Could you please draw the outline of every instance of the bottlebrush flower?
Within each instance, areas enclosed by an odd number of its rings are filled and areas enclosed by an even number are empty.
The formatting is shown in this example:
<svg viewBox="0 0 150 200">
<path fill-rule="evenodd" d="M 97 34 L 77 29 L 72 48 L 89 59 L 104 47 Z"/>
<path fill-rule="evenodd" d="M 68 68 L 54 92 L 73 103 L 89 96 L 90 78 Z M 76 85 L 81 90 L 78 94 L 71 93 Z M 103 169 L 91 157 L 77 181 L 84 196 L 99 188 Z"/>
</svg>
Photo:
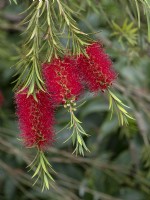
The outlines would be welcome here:
<svg viewBox="0 0 150 200">
<path fill-rule="evenodd" d="M 109 87 L 111 86 L 113 81 L 117 78 L 117 73 L 113 70 L 112 66 L 112 62 L 108 55 L 105 52 L 101 45 L 97 42 L 96 42 L 92 44 L 88 46 L 87 46 L 86 50 L 87 56 L 83 55 L 81 55 L 77 58 L 77 62 L 78 68 L 79 68 L 81 73 L 82 79 L 86 84 L 91 92 L 96 92 L 100 90 L 103 91 L 107 89 L 109 98 L 109 108 L 111 111 L 111 117 L 115 108 L 116 109 L 119 122 L 121 125 L 128 124 L 128 118 L 133 119 L 131 115 L 125 110 L 126 105 L 114 94 L 110 91 Z"/>
<path fill-rule="evenodd" d="M 55 104 L 59 104 L 61 103 L 65 105 L 63 106 L 67 109 L 70 114 L 70 120 L 69 127 L 72 131 L 72 133 L 70 137 L 65 141 L 67 141 L 71 138 L 74 146 L 75 144 L 75 147 L 74 151 L 75 152 L 77 156 L 78 153 L 84 155 L 84 150 L 89 151 L 84 141 L 82 136 L 88 136 L 83 129 L 81 125 L 81 123 L 77 118 L 74 113 L 75 110 L 76 112 L 76 105 L 75 101 L 81 93 L 83 88 L 81 83 L 79 79 L 79 74 L 78 70 L 76 66 L 76 61 L 69 57 L 67 57 L 62 60 L 60 59 L 55 59 L 50 63 L 43 64 L 43 74 L 46 82 L 46 86 L 48 91 L 51 95 L 52 99 Z"/>
<path fill-rule="evenodd" d="M 61 103 L 66 104 L 67 102 L 74 101 L 80 94 L 82 90 L 82 86 L 79 80 L 78 73 L 75 60 L 69 57 L 67 57 L 62 60 L 60 59 L 54 59 L 51 63 L 47 63 L 43 64 L 43 74 L 45 79 L 48 92 L 51 94 L 53 102 L 57 104 Z"/>
<path fill-rule="evenodd" d="M 4 101 L 4 98 L 2 92 L 0 90 L 0 107 L 1 107 Z"/>
<path fill-rule="evenodd" d="M 90 91 L 94 92 L 99 90 L 103 91 L 113 84 L 112 83 L 116 78 L 117 76 L 115 72 L 112 67 L 112 62 L 108 55 L 105 53 L 102 47 L 99 43 L 93 43 L 86 48 L 86 52 L 88 56 L 88 57 L 81 55 L 77 58 L 78 68 L 80 69 L 81 75 L 83 78 L 83 79 L 87 85 L 90 90 Z"/>
<path fill-rule="evenodd" d="M 26 90 L 19 93 L 16 93 L 15 97 L 17 106 L 17 114 L 19 119 L 19 123 L 21 131 L 21 136 L 26 147 L 33 147 L 35 146 L 39 148 L 37 149 L 44 149 L 48 146 L 47 145 L 52 143 L 53 141 L 53 123 L 54 121 L 53 116 L 54 112 L 53 111 L 53 107 L 50 101 L 49 96 L 48 94 L 41 91 L 36 92 L 37 102 L 31 94 L 28 98 L 27 94 L 27 90 Z"/>
</svg>

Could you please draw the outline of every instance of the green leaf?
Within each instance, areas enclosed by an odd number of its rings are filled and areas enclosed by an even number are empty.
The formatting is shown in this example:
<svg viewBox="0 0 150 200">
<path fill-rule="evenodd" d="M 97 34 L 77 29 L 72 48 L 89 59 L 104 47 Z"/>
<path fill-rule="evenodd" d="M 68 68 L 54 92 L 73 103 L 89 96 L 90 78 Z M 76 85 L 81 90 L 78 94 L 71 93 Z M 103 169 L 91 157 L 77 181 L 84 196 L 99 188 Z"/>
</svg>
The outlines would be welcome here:
<svg viewBox="0 0 150 200">
<path fill-rule="evenodd" d="M 37 168 L 32 177 L 33 178 L 40 172 L 41 164 L 39 163 Z"/>
<path fill-rule="evenodd" d="M 84 156 L 84 150 L 88 152 L 90 152 L 88 148 L 86 146 L 84 141 L 83 136 L 89 136 L 82 127 L 81 125 L 81 121 L 79 120 L 78 119 L 75 115 L 73 111 L 76 110 L 77 107 L 73 107 L 77 104 L 75 104 L 71 102 L 67 105 L 69 105 L 68 111 L 70 114 L 70 124 L 69 129 L 73 131 L 72 132 L 69 138 L 66 140 L 64 141 L 66 142 L 71 139 L 73 144 L 74 147 L 75 145 L 75 148 L 73 152 L 74 154 L 75 152 L 77 156 L 78 154 L 79 152 L 79 154 Z"/>
<path fill-rule="evenodd" d="M 33 170 L 35 169 L 34 174 L 33 173 L 32 178 L 36 177 L 37 175 L 37 177 L 33 185 L 35 185 L 40 178 L 42 181 L 42 192 L 45 189 L 49 189 L 49 183 L 51 186 L 53 181 L 54 183 L 54 180 L 52 176 L 50 174 L 48 170 L 48 168 L 54 172 L 54 169 L 53 171 L 52 167 L 46 158 L 43 152 L 42 151 L 38 151 L 37 155 L 36 156 L 30 165 L 28 165 L 29 168 Z"/>
<path fill-rule="evenodd" d="M 17 0 L 9 0 L 10 4 L 12 1 L 16 4 L 17 4 Z"/>
<path fill-rule="evenodd" d="M 128 121 L 127 118 L 129 118 L 133 120 L 134 118 L 131 116 L 130 115 L 125 109 L 124 107 L 130 108 L 123 103 L 122 102 L 120 99 L 109 90 L 108 89 L 109 99 L 109 108 L 111 111 L 111 119 L 114 111 L 114 106 L 117 113 L 119 124 L 123 126 L 124 124 L 127 125 L 128 125 Z"/>
</svg>

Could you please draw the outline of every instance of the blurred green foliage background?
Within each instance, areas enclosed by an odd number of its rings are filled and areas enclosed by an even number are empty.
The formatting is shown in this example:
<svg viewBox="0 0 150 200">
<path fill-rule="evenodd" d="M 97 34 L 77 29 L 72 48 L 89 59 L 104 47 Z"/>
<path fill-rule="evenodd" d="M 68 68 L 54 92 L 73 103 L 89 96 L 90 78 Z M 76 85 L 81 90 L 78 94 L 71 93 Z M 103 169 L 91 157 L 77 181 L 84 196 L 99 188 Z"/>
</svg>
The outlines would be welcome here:
<svg viewBox="0 0 150 200">
<path fill-rule="evenodd" d="M 130 112 L 135 117 L 136 121 L 130 121 L 129 127 L 119 127 L 116 115 L 110 121 L 110 114 L 108 108 L 108 100 L 105 94 L 101 93 L 97 95 L 86 93 L 85 98 L 86 102 L 78 111 L 77 115 L 82 122 L 85 129 L 90 136 L 86 141 L 91 153 L 84 156 L 84 158 L 72 155 L 72 146 L 69 142 L 62 144 L 69 134 L 66 129 L 56 135 L 56 141 L 53 147 L 49 148 L 46 153 L 50 162 L 58 173 L 53 175 L 56 180 L 56 186 L 48 191 L 41 193 L 40 183 L 32 188 L 31 177 L 26 168 L 27 164 L 33 159 L 34 153 L 29 150 L 24 148 L 18 139 L 19 133 L 12 90 L 14 85 L 15 77 L 14 77 L 16 57 L 18 53 L 23 36 L 21 34 L 24 28 L 18 24 L 24 16 L 18 14 L 27 8 L 28 1 L 24 3 L 20 3 L 16 5 L 5 0 L 0 0 L 0 90 L 5 98 L 0 110 L 0 200 L 7 200 L 82 200 L 150 200 L 150 149 L 149 142 L 150 120 L 150 92 L 150 43 L 148 42 L 147 25 L 149 14 L 145 15 L 142 3 L 139 3 L 140 20 L 141 22 L 139 29 L 138 22 L 138 14 L 136 5 L 134 1 L 106 0 L 96 1 L 86 0 L 82 1 L 74 0 L 68 2 L 72 8 L 81 14 L 78 22 L 81 29 L 88 33 L 93 37 L 103 42 L 107 52 L 111 57 L 114 63 L 114 67 L 119 74 L 118 80 L 114 85 L 115 92 L 125 103 L 131 107 Z M 60 106 L 56 113 L 56 118 L 57 122 L 55 126 L 56 132 L 66 125 L 69 118 L 68 114 Z"/>
</svg>

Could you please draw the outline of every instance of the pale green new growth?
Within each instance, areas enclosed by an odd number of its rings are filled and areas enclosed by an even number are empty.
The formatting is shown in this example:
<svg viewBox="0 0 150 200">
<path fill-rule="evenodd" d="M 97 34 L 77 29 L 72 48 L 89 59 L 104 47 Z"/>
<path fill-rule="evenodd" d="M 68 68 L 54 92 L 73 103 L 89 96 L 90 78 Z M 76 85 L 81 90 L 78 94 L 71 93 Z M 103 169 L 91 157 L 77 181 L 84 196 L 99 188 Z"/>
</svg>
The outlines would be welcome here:
<svg viewBox="0 0 150 200">
<path fill-rule="evenodd" d="M 134 27 L 134 23 L 132 22 L 128 22 L 128 19 L 126 19 L 123 23 L 123 24 L 124 25 L 120 26 L 116 23 L 113 21 L 112 23 L 114 31 L 112 34 L 112 36 L 116 36 L 118 37 L 118 41 L 123 45 L 123 40 L 129 41 L 128 42 L 129 44 L 133 46 L 137 44 L 137 39 L 138 35 L 137 34 L 138 28 L 136 28 Z"/>
<path fill-rule="evenodd" d="M 66 142 L 71 139 L 72 139 L 73 146 L 75 146 L 75 148 L 73 152 L 74 153 L 77 155 L 79 154 L 83 156 L 84 156 L 84 151 L 90 152 L 90 151 L 87 147 L 84 141 L 83 136 L 89 136 L 82 127 L 81 124 L 82 122 L 78 120 L 74 113 L 75 108 L 72 108 L 71 104 L 70 107 L 68 111 L 69 112 L 70 112 L 71 119 L 69 124 L 69 128 L 72 132 L 71 136 L 64 142 Z"/>
<path fill-rule="evenodd" d="M 111 112 L 111 119 L 114 112 L 114 110 L 116 110 L 118 118 L 119 124 L 123 126 L 124 125 L 128 125 L 128 119 L 130 119 L 134 120 L 134 118 L 125 110 L 125 106 L 126 108 L 130 108 L 124 104 L 120 99 L 109 90 L 108 89 L 109 99 L 109 109 Z"/>
<path fill-rule="evenodd" d="M 68 35 L 68 39 L 66 48 L 69 49 L 70 49 L 72 45 L 72 54 L 75 55 L 80 55 L 81 53 L 85 53 L 84 46 L 89 44 L 88 40 L 89 40 L 86 33 L 82 32 L 77 26 L 77 25 L 76 21 L 72 18 L 72 14 L 74 14 L 74 11 L 69 8 L 66 3 L 62 3 L 64 2 L 60 0 L 56 0 L 57 4 L 58 4 L 60 25 L 64 31 L 67 29 Z M 71 41 L 70 39 L 71 37 Z"/>
<path fill-rule="evenodd" d="M 44 90 L 44 83 L 42 79 L 41 68 L 39 60 L 39 53 L 41 50 L 40 32 L 39 21 L 41 16 L 43 12 L 44 5 L 42 1 L 41 1 L 37 3 L 33 2 L 29 8 L 30 12 L 28 16 L 23 20 L 22 24 L 27 24 L 25 23 L 29 22 L 25 32 L 23 33 L 26 34 L 26 40 L 23 46 L 23 51 L 25 52 L 21 52 L 25 55 L 19 61 L 16 65 L 17 67 L 17 73 L 15 74 L 20 74 L 20 75 L 17 80 L 17 84 L 16 84 L 15 88 L 22 86 L 21 89 L 29 88 L 28 95 L 33 94 L 35 94 L 36 90 L 35 88 L 37 87 L 41 90 Z"/>
<path fill-rule="evenodd" d="M 55 182 L 53 178 L 49 172 L 49 169 L 55 173 L 55 171 L 53 170 L 51 165 L 45 156 L 43 152 L 43 151 L 38 150 L 37 154 L 34 159 L 31 163 L 31 164 L 26 167 L 30 168 L 30 170 L 28 171 L 34 170 L 34 173 L 32 177 L 33 178 L 37 177 L 33 184 L 34 185 L 36 184 L 39 179 L 41 179 L 42 183 L 42 191 L 50 189 L 49 188 L 49 186 L 52 186 L 53 188 L 53 183 Z"/>
</svg>

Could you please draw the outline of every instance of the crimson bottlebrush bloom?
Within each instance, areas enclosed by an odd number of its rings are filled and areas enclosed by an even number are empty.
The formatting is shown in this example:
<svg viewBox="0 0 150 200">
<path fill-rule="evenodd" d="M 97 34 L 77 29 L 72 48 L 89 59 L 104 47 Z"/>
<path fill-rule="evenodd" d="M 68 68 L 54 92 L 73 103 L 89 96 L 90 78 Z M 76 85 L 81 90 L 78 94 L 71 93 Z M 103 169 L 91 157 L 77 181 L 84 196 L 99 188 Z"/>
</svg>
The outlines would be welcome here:
<svg viewBox="0 0 150 200">
<path fill-rule="evenodd" d="M 25 146 L 30 147 L 36 146 L 40 149 L 44 149 L 50 144 L 53 142 L 53 135 L 54 137 L 53 130 L 53 123 L 54 121 L 53 116 L 54 114 L 53 107 L 50 101 L 49 96 L 47 93 L 40 91 L 39 90 L 36 94 L 37 102 L 31 94 L 28 98 L 27 94 L 27 90 L 26 90 L 19 93 L 16 93 L 15 98 L 17 106 L 17 113 L 19 121 L 19 124 L 21 132 L 21 138 L 22 138 L 25 145 Z"/>
<path fill-rule="evenodd" d="M 84 150 L 89 151 L 83 139 L 83 136 L 88 136 L 84 130 L 81 125 L 81 123 L 77 118 L 74 113 L 75 110 L 76 112 L 76 105 L 75 100 L 78 98 L 82 91 L 83 87 L 80 80 L 79 76 L 79 72 L 77 66 L 76 60 L 70 57 L 65 57 L 63 60 L 59 59 L 54 59 L 51 63 L 47 63 L 43 64 L 43 73 L 46 83 L 46 85 L 47 89 L 51 96 L 54 103 L 58 104 L 62 103 L 66 109 L 70 112 L 70 116 L 69 129 L 72 130 L 72 134 L 70 136 L 66 141 L 70 139 L 72 139 L 73 144 L 75 147 L 73 153 L 84 155 Z"/>
<path fill-rule="evenodd" d="M 78 73 L 75 60 L 69 57 L 65 57 L 63 60 L 59 59 L 54 59 L 51 63 L 47 63 L 43 64 L 43 74 L 46 82 L 46 86 L 49 93 L 51 94 L 53 102 L 57 104 L 62 103 L 64 104 L 69 101 L 74 100 L 79 96 L 82 90 L 82 86 L 79 80 Z"/>
<path fill-rule="evenodd" d="M 4 98 L 2 92 L 0 90 L 0 107 L 1 107 L 4 101 Z"/>
<path fill-rule="evenodd" d="M 93 43 L 86 48 L 86 52 L 88 56 L 88 57 L 81 55 L 77 58 L 78 68 L 80 69 L 81 75 L 82 76 L 90 91 L 94 92 L 100 90 L 104 91 L 106 89 L 110 86 L 111 86 L 113 81 L 116 79 L 117 75 L 115 72 L 112 67 L 112 62 L 108 55 L 105 52 L 100 43 Z"/>
</svg>

